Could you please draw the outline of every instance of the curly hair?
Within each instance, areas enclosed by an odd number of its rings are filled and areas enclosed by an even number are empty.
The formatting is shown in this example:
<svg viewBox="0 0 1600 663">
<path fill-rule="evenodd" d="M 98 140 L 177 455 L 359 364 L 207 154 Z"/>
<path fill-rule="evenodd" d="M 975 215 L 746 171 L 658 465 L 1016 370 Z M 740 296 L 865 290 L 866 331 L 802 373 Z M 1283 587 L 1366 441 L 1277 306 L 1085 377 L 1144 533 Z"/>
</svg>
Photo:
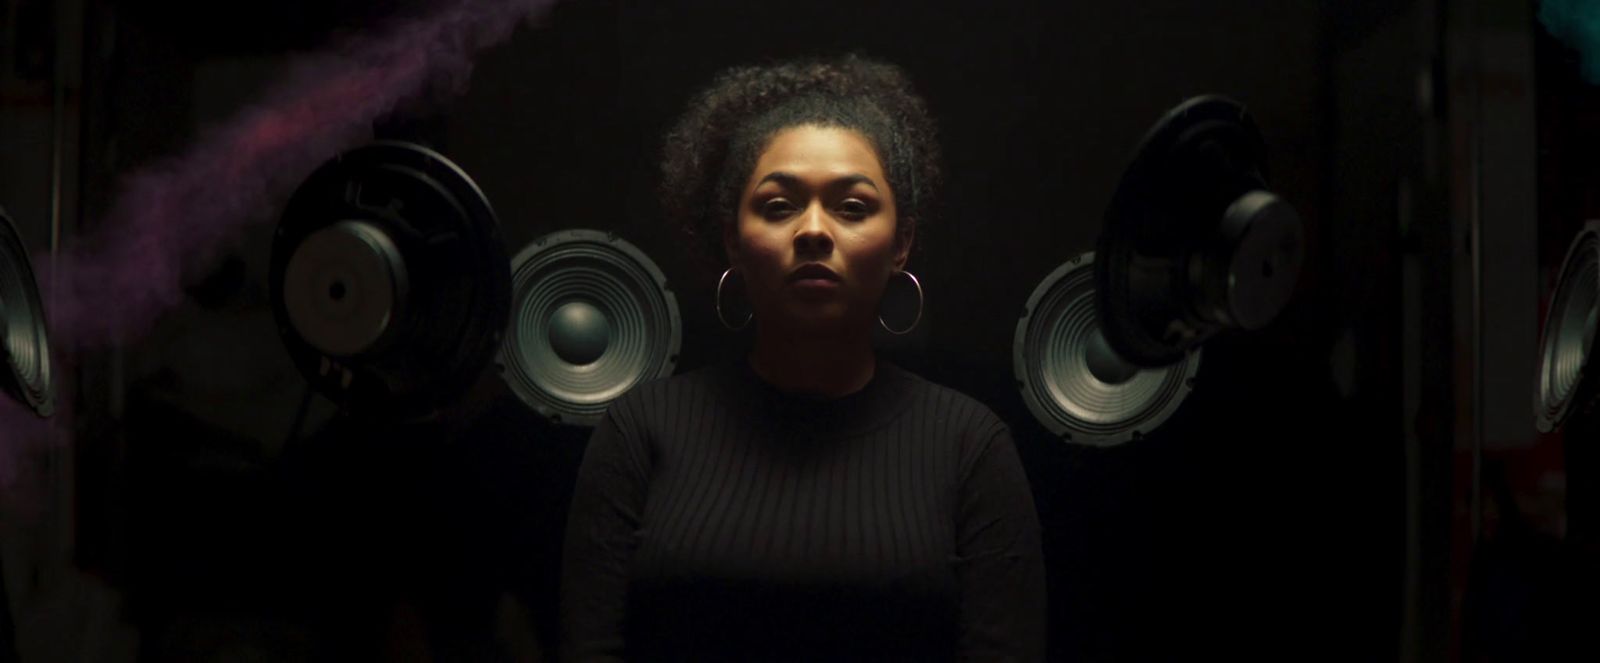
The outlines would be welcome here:
<svg viewBox="0 0 1600 663">
<path fill-rule="evenodd" d="M 874 148 L 895 198 L 898 229 L 911 230 L 932 219 L 942 174 L 935 124 L 904 72 L 894 65 L 852 55 L 836 58 L 795 61 L 766 66 L 745 66 L 728 69 L 694 97 L 683 115 L 665 137 L 661 165 L 660 198 L 669 219 L 699 241 L 693 242 L 714 265 L 722 254 L 722 228 L 734 222 L 742 189 L 759 156 L 779 131 L 798 126 L 840 127 L 859 132 Z"/>
</svg>

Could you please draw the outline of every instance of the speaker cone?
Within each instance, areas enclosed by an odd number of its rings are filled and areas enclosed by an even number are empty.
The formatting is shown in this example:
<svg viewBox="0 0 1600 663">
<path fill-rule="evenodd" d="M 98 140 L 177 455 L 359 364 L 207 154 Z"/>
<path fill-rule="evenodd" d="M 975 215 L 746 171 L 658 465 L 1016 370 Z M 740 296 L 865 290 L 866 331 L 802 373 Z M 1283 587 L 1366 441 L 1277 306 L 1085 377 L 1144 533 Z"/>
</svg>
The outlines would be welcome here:
<svg viewBox="0 0 1600 663">
<path fill-rule="evenodd" d="M 509 314 L 509 271 L 496 217 L 487 199 L 467 174 L 441 154 L 413 143 L 382 141 L 345 153 L 316 170 L 291 197 L 273 241 L 270 281 L 275 313 L 282 337 L 298 367 L 325 395 L 357 412 L 399 419 L 424 418 L 462 394 L 488 366 L 499 344 Z"/>
<path fill-rule="evenodd" d="M 26 404 L 40 417 L 49 417 L 54 411 L 54 399 L 47 328 L 35 275 L 27 250 L 11 218 L 0 207 L 0 352 L 4 357 L 6 368 L 0 383 L 6 393 L 18 401 Z"/>
<path fill-rule="evenodd" d="M 1170 365 L 1152 369 L 1135 366 L 1118 355 L 1104 335 L 1099 322 L 1095 295 L 1094 254 L 1090 251 L 1063 264 L 1046 277 L 1029 297 L 1026 309 L 1015 330 L 1013 350 L 1013 371 L 1027 406 L 1042 425 L 1069 442 L 1097 445 L 1121 444 L 1150 433 L 1176 411 L 1191 390 L 1201 353 L 1195 348 Z"/>
<path fill-rule="evenodd" d="M 1540 347 L 1535 399 L 1536 422 L 1540 431 L 1549 432 L 1561 427 L 1577 403 L 1580 410 L 1589 406 L 1595 395 L 1594 372 L 1588 364 L 1594 350 L 1597 316 L 1600 312 L 1600 221 L 1589 221 L 1572 242 L 1564 259 L 1556 289 L 1546 313 Z"/>
<path fill-rule="evenodd" d="M 1108 208 L 1098 250 L 1097 279 L 1106 338 L 1121 356 L 1140 366 L 1157 367 L 1177 362 L 1209 337 L 1225 329 L 1257 329 L 1269 323 L 1290 300 L 1303 260 L 1302 222 L 1292 207 L 1267 189 L 1262 138 L 1252 118 L 1239 103 L 1217 95 L 1189 99 L 1165 115 L 1143 139 Z"/>
<path fill-rule="evenodd" d="M 580 229 L 557 232 L 537 240 L 515 256 L 512 268 L 514 310 L 509 335 L 500 355 L 503 378 L 527 405 L 552 421 L 593 426 L 611 401 L 641 381 L 672 374 L 680 349 L 681 323 L 677 303 L 661 271 L 643 252 L 613 234 Z"/>
</svg>

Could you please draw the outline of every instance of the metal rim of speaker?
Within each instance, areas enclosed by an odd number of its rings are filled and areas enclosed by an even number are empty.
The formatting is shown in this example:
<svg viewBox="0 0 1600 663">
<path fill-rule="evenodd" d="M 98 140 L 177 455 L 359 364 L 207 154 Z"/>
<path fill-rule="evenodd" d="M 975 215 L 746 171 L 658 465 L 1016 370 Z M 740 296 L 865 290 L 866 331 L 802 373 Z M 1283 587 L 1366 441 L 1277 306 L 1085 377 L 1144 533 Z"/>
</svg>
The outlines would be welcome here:
<svg viewBox="0 0 1600 663">
<path fill-rule="evenodd" d="M 39 417 L 50 417 L 54 411 L 54 393 L 49 338 L 45 315 L 29 253 L 12 219 L 0 207 L 0 325 L 0 351 L 3 355 L 8 369 L 0 383 L 6 393 L 29 406 Z"/>
<path fill-rule="evenodd" d="M 486 196 L 461 167 L 430 148 L 402 141 L 378 141 L 342 154 L 322 165 L 301 184 L 286 206 L 273 243 L 269 282 L 279 332 L 298 368 L 318 390 L 353 413 L 400 420 L 428 418 L 462 395 L 487 370 L 499 346 L 509 314 L 510 274 L 497 218 Z"/>
<path fill-rule="evenodd" d="M 1187 352 L 1225 329 L 1257 329 L 1271 322 L 1290 300 L 1303 262 L 1304 244 L 1302 222 L 1293 207 L 1267 189 L 1264 142 L 1252 117 L 1240 103 L 1216 94 L 1189 98 L 1163 116 L 1143 138 L 1106 211 L 1096 272 L 1105 335 L 1119 354 L 1138 366 L 1157 367 L 1180 361 Z"/>
<path fill-rule="evenodd" d="M 1013 369 L 1017 385 L 1034 417 L 1053 433 L 1070 442 L 1101 446 L 1117 445 L 1146 436 L 1176 412 L 1191 391 L 1201 358 L 1200 349 L 1191 350 L 1175 364 L 1153 369 L 1128 366 L 1125 372 L 1109 381 L 1097 376 L 1095 352 L 1112 352 L 1108 346 L 1094 347 L 1095 342 L 1102 343 L 1095 295 L 1094 252 L 1084 253 L 1062 264 L 1041 281 L 1030 296 L 1015 329 L 1013 341 Z"/>
<path fill-rule="evenodd" d="M 545 235 L 524 248 L 512 261 L 514 315 L 498 359 L 503 379 L 525 404 L 552 422 L 584 426 L 596 424 L 611 401 L 640 382 L 673 374 L 681 345 L 681 321 L 678 305 L 663 273 L 645 253 L 613 233 L 574 228 Z"/>
<path fill-rule="evenodd" d="M 1539 364 L 1534 396 L 1537 428 L 1542 432 L 1551 432 L 1561 427 L 1574 409 L 1575 402 L 1580 410 L 1592 402 L 1596 392 L 1595 377 L 1589 363 L 1594 354 L 1597 319 L 1600 314 L 1600 221 L 1589 221 L 1572 241 L 1564 258 L 1556 288 L 1545 315 L 1539 351 Z"/>
</svg>

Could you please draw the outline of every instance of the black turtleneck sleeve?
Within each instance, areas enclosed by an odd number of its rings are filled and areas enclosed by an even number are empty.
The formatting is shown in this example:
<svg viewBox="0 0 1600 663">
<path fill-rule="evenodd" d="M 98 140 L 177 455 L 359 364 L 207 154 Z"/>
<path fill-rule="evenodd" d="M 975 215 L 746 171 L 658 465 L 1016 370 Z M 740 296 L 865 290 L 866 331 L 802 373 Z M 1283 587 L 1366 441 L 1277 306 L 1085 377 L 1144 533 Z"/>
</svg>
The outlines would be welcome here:
<svg viewBox="0 0 1600 663">
<path fill-rule="evenodd" d="M 1038 520 L 1026 477 L 1007 429 L 983 404 L 882 361 L 865 389 L 840 399 L 816 400 L 785 394 L 764 383 L 742 360 L 640 385 L 612 403 L 590 440 L 578 476 L 564 543 L 562 584 L 563 660 L 1042 660 L 1045 647 L 1045 588 Z"/>
</svg>

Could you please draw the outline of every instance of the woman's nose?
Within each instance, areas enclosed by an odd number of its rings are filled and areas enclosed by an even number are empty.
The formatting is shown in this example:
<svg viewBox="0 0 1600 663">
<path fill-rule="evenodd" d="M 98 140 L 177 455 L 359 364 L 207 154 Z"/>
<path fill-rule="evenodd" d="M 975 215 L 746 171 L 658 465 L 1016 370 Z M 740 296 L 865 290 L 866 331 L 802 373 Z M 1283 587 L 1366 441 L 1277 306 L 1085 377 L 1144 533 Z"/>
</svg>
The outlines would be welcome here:
<svg viewBox="0 0 1600 663">
<path fill-rule="evenodd" d="M 826 214 L 819 204 L 813 203 L 804 214 L 796 231 L 794 239 L 796 254 L 807 255 L 824 256 L 830 253 L 833 247 L 833 241 L 827 225 Z"/>
</svg>

